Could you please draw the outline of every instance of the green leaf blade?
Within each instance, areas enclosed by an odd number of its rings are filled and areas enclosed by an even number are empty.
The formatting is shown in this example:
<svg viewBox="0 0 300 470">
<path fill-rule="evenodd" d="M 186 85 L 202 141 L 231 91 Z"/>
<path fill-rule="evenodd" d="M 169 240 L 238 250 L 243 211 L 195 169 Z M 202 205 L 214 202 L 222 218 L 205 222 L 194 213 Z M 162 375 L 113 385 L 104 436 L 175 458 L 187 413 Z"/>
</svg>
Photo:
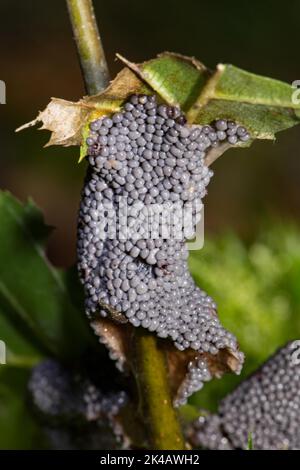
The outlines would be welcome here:
<svg viewBox="0 0 300 470">
<path fill-rule="evenodd" d="M 260 139 L 275 139 L 275 134 L 281 131 L 292 127 L 298 123 L 298 119 L 292 113 L 288 108 L 268 107 L 260 105 L 254 105 L 247 103 L 241 103 L 236 101 L 218 100 L 211 100 L 205 107 L 199 110 L 195 123 L 200 124 L 208 124 L 217 119 L 228 119 L 234 121 L 247 128 L 253 137 Z"/>
<path fill-rule="evenodd" d="M 159 55 L 156 59 L 143 63 L 140 68 L 143 78 L 152 89 L 161 96 L 164 100 L 170 104 L 180 106 L 183 110 L 187 110 L 192 104 L 197 97 L 198 93 L 203 87 L 208 76 L 208 71 L 202 64 L 194 59 L 185 57 L 178 54 L 166 53 Z"/>
<path fill-rule="evenodd" d="M 18 129 L 29 127 L 38 122 L 42 122 L 44 129 L 48 129 L 53 133 L 48 145 L 81 145 L 80 161 L 85 158 L 87 151 L 85 141 L 88 130 L 87 124 L 95 119 L 118 111 L 131 94 L 138 93 L 157 94 L 159 99 L 170 105 L 179 106 L 186 115 L 188 123 L 199 125 L 209 124 L 218 119 L 230 119 L 247 128 L 251 136 L 250 143 L 255 139 L 274 139 L 277 132 L 293 127 L 300 123 L 300 104 L 293 100 L 295 89 L 292 85 L 270 78 L 254 74 L 229 64 L 218 64 L 214 72 L 209 71 L 203 64 L 194 58 L 168 52 L 164 52 L 153 59 L 139 64 L 132 63 L 122 56 L 118 56 L 125 66 L 105 91 L 94 96 L 86 97 L 76 103 L 72 103 L 54 98 L 46 108 L 35 120 Z M 229 146 L 220 150 L 220 156 Z"/>
<path fill-rule="evenodd" d="M 27 337 L 20 330 L 8 315 L 1 307 L 0 314 L 0 340 L 5 343 L 6 357 L 6 364 L 0 367 L 7 367 L 9 366 L 30 368 L 39 362 L 43 357 L 42 351 Z"/>
<path fill-rule="evenodd" d="M 281 81 L 251 73 L 229 64 L 218 66 L 224 68 L 215 90 L 215 97 L 240 102 L 264 105 L 273 107 L 277 106 L 293 109 L 300 109 L 300 105 L 293 104 L 292 99 L 292 95 L 294 90 L 292 86 Z"/>
<path fill-rule="evenodd" d="M 72 304 L 69 294 L 60 272 L 51 265 L 45 256 L 43 245 L 48 229 L 42 221 L 42 215 L 32 202 L 23 205 L 8 193 L 1 192 L 0 197 L 0 218 L 1 222 L 0 231 L 0 306 L 7 305 L 14 316 L 21 320 L 32 333 L 44 346 L 51 353 L 63 357 L 68 357 L 79 354 L 87 345 L 88 340 L 87 327 L 80 311 Z"/>
<path fill-rule="evenodd" d="M 277 132 L 290 128 L 299 123 L 299 105 L 292 103 L 294 88 L 290 85 L 277 80 L 247 72 L 232 65 L 224 65 L 220 64 L 214 74 L 209 80 L 188 112 L 189 121 L 199 124 L 208 124 L 214 120 L 223 118 L 232 120 L 246 127 L 254 138 L 261 139 L 274 139 Z"/>
</svg>

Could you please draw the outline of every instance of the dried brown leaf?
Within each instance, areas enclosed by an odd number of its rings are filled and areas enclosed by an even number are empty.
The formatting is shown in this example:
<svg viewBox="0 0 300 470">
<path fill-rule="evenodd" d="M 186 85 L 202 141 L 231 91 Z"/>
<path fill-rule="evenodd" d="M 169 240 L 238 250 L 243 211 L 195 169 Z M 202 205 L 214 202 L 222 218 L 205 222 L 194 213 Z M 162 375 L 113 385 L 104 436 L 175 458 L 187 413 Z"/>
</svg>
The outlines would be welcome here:
<svg viewBox="0 0 300 470">
<path fill-rule="evenodd" d="M 170 342 L 165 342 L 164 346 L 166 353 L 171 389 L 174 400 L 175 402 L 184 386 L 187 379 L 188 369 L 188 364 L 202 359 L 206 361 L 207 365 L 212 377 L 220 378 L 224 373 L 231 372 L 238 374 L 240 373 L 242 366 L 242 356 L 240 352 L 224 348 L 219 351 L 218 354 L 214 355 L 207 353 L 200 353 L 191 349 L 180 351 Z"/>
<path fill-rule="evenodd" d="M 112 320 L 98 316 L 90 322 L 95 333 L 99 338 L 100 342 L 104 344 L 109 350 L 111 359 L 116 360 L 116 365 L 121 371 L 128 372 L 129 366 L 128 360 L 130 351 L 130 346 L 133 328 L 130 324 L 119 324 Z"/>
</svg>

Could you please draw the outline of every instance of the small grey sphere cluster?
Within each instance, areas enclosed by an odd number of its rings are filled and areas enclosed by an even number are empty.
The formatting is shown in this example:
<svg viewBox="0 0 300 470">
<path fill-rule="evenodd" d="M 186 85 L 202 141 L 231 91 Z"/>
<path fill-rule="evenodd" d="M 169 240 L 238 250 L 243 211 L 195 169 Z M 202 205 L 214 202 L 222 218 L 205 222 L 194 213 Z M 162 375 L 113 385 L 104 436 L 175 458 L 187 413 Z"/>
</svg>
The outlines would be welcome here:
<svg viewBox="0 0 300 470">
<path fill-rule="evenodd" d="M 36 412 L 49 423 L 54 422 L 60 422 L 71 423 L 75 421 L 89 422 L 110 418 L 117 414 L 127 401 L 127 396 L 125 392 L 121 391 L 104 393 L 88 378 L 73 372 L 56 361 L 51 358 L 42 362 L 33 368 L 31 376 L 28 385 L 31 401 Z"/>
<path fill-rule="evenodd" d="M 187 265 L 188 251 L 185 244 L 186 238 L 192 238 L 199 218 L 199 204 L 205 195 L 212 173 L 205 164 L 205 157 L 208 151 L 226 141 L 232 144 L 247 141 L 250 137 L 246 129 L 230 121 L 220 120 L 209 126 L 189 126 L 179 108 L 157 103 L 155 96 L 132 95 L 120 112 L 96 120 L 90 124 L 90 133 L 87 139 L 89 168 L 82 194 L 78 225 L 78 266 L 80 278 L 85 288 L 87 313 L 91 318 L 97 312 L 106 318 L 109 308 L 124 316 L 133 326 L 145 328 L 163 338 L 170 338 L 179 350 L 191 348 L 200 353 L 217 354 L 220 349 L 228 348 L 242 359 L 234 336 L 222 327 L 216 313 L 216 303 L 204 292 L 195 286 Z M 184 402 L 189 395 L 202 386 L 202 373 L 197 358 L 189 368 L 189 378 L 182 391 L 180 404 Z M 184 210 L 188 204 L 191 209 L 190 218 L 192 229 L 179 238 L 179 210 Z M 157 215 L 161 209 L 167 210 L 171 221 L 165 234 L 166 227 Z M 149 214 L 156 223 L 149 234 Z"/>
<path fill-rule="evenodd" d="M 231 443 L 227 436 L 226 436 L 222 427 L 222 422 L 220 416 L 216 414 L 203 413 L 200 417 L 196 419 L 193 423 L 188 426 L 185 432 L 187 439 L 193 447 L 198 448 L 200 447 L 204 449 L 215 450 L 235 450 Z"/>
<path fill-rule="evenodd" d="M 287 449 L 300 450 L 300 378 L 299 347 L 296 342 L 291 342 L 282 348 L 251 376 L 240 384 L 235 390 L 221 401 L 218 414 L 198 418 L 189 431 L 191 443 L 195 446 L 200 446 L 209 449 L 247 449 L 249 437 L 251 435 L 254 449 L 263 450 L 282 450 Z"/>
<path fill-rule="evenodd" d="M 193 360 L 188 363 L 187 373 L 185 379 L 181 384 L 173 403 L 175 407 L 177 407 L 185 404 L 189 396 L 203 388 L 205 382 L 210 381 L 213 377 L 211 373 L 207 362 L 204 356 L 200 355 Z"/>
</svg>

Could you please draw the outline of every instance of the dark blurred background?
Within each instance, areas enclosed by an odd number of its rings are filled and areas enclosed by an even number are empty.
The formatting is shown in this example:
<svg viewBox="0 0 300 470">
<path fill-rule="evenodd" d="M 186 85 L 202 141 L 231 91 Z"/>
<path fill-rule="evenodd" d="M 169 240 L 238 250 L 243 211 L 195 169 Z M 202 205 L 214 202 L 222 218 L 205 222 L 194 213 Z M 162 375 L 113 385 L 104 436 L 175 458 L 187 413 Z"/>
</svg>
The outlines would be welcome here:
<svg viewBox="0 0 300 470">
<path fill-rule="evenodd" d="M 64 0 L 41 1 L 37 0 L 2 0 L 0 6 L 0 54 L 1 66 L 0 78 L 7 83 L 7 105 L 0 105 L 1 121 L 0 131 L 1 154 L 0 185 L 24 200 L 30 195 L 44 211 L 47 223 L 58 228 L 50 238 L 49 255 L 56 265 L 70 265 L 74 262 L 76 215 L 82 181 L 85 171 L 85 164 L 77 165 L 78 148 L 42 148 L 48 137 L 46 133 L 31 129 L 18 134 L 13 133 L 15 128 L 35 117 L 38 111 L 43 109 L 53 96 L 77 101 L 84 93 L 83 85 Z M 272 0 L 245 2 L 232 0 L 228 2 L 180 1 L 172 0 L 144 2 L 138 1 L 94 0 L 95 7 L 112 77 L 120 70 L 122 64 L 114 59 L 117 51 L 132 61 L 144 61 L 165 50 L 174 51 L 195 56 L 212 69 L 217 62 L 228 62 L 250 71 L 290 82 L 300 78 L 299 55 L 299 33 L 300 1 L 294 0 L 285 3 Z M 232 226 L 241 237 L 252 238 L 261 220 L 271 214 L 283 218 L 298 219 L 300 204 L 299 178 L 300 172 L 299 143 L 300 129 L 295 128 L 278 135 L 277 145 L 267 141 L 256 142 L 248 151 L 231 150 L 214 165 L 215 174 L 206 199 L 206 233 L 217 233 Z"/>
</svg>

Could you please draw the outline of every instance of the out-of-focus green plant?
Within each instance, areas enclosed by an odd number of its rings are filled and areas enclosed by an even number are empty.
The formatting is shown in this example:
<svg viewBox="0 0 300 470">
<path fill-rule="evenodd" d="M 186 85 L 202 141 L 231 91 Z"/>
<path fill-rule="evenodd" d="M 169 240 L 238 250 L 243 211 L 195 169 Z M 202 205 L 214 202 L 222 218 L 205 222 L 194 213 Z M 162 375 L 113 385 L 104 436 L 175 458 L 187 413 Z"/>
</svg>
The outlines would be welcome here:
<svg viewBox="0 0 300 470">
<path fill-rule="evenodd" d="M 0 192 L 0 257 L 1 261 L 0 272 L 0 340 L 4 341 L 6 346 L 6 365 L 0 365 L 0 448 L 9 449 L 18 449 L 39 448 L 45 444 L 41 431 L 31 416 L 27 393 L 27 383 L 31 368 L 46 356 L 54 356 L 63 361 L 75 362 L 93 342 L 84 317 L 80 294 L 74 299 L 78 291 L 77 278 L 72 271 L 63 271 L 55 269 L 46 258 L 44 244 L 50 231 L 44 223 L 42 214 L 32 201 L 22 204 L 7 192 Z"/>
<path fill-rule="evenodd" d="M 281 345 L 288 340 L 300 337 L 300 231 L 294 224 L 278 222 L 265 223 L 254 240 L 248 246 L 232 233 L 206 240 L 204 250 L 191 252 L 190 261 L 190 269 L 197 283 L 212 296 L 219 306 L 219 315 L 224 326 L 237 336 L 242 350 L 247 356 L 241 377 L 226 376 L 209 384 L 191 399 L 191 403 L 214 409 L 219 399 L 239 381 L 253 370 Z"/>
</svg>

